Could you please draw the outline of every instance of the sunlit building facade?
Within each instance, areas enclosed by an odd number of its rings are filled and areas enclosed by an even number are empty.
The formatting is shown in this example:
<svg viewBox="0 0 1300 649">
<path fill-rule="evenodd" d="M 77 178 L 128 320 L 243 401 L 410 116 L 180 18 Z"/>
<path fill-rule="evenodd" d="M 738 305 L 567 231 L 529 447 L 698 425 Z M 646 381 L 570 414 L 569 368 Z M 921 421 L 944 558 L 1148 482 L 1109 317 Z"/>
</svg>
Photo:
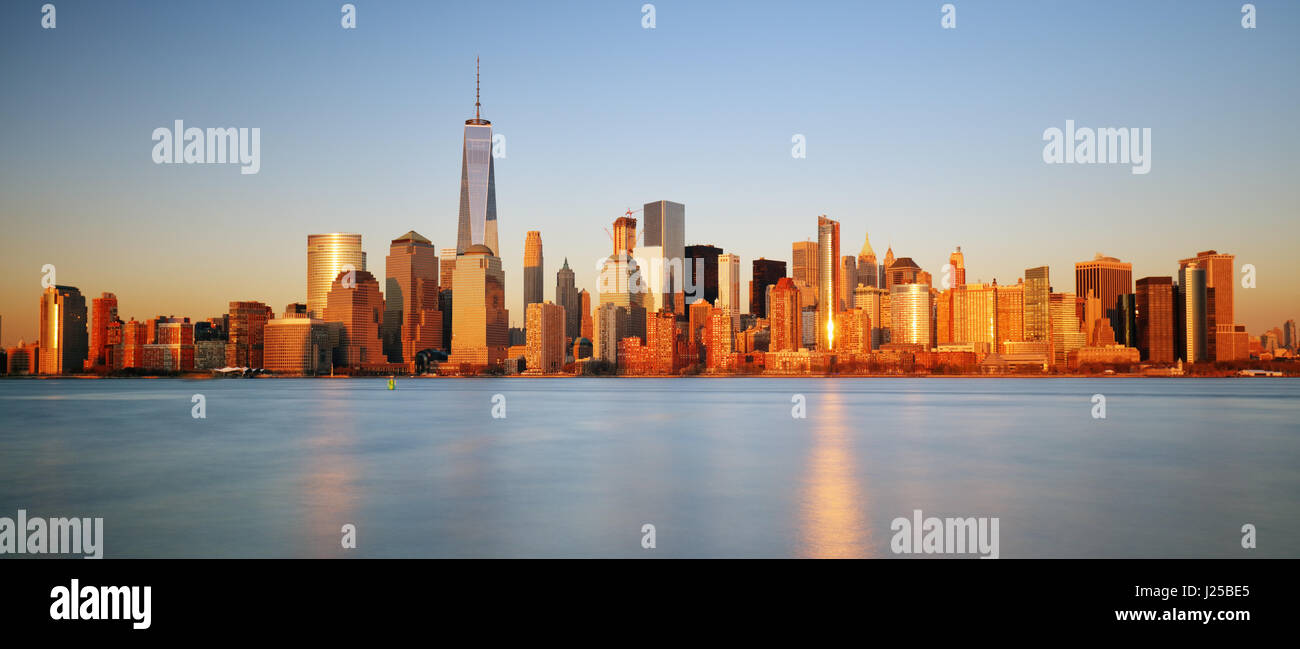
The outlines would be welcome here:
<svg viewBox="0 0 1300 649">
<path fill-rule="evenodd" d="M 338 275 L 345 270 L 366 271 L 366 254 L 362 249 L 361 235 L 348 233 L 310 234 L 307 239 L 307 303 L 310 316 L 320 318 L 323 313 L 331 286 Z"/>
</svg>

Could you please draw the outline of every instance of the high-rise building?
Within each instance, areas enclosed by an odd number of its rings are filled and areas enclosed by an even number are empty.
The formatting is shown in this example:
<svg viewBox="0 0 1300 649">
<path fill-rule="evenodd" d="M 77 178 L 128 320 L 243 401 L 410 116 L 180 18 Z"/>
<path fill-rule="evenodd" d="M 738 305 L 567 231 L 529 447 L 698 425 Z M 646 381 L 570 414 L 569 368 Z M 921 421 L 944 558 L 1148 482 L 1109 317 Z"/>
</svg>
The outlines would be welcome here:
<svg viewBox="0 0 1300 649">
<path fill-rule="evenodd" d="M 1176 307 L 1178 315 L 1176 332 L 1179 358 L 1188 363 L 1209 361 L 1207 349 L 1207 322 L 1208 316 L 1207 301 L 1206 270 L 1194 260 L 1180 267 Z"/>
<path fill-rule="evenodd" d="M 1219 325 L 1233 325 L 1235 314 L 1234 307 L 1235 255 L 1218 253 L 1214 250 L 1199 251 L 1195 257 L 1180 260 L 1180 268 L 1194 262 L 1205 271 L 1206 301 L 1207 360 L 1234 360 L 1226 353 L 1222 359 L 1217 352 L 1217 333 Z M 1232 327 L 1228 327 L 1225 332 L 1235 331 Z"/>
<path fill-rule="evenodd" d="M 1175 359 L 1174 324 L 1174 294 L 1172 277 L 1145 277 L 1137 280 L 1135 299 L 1137 344 L 1141 360 L 1157 363 L 1173 363 Z"/>
<path fill-rule="evenodd" d="M 840 272 L 837 282 L 837 291 L 840 311 L 853 308 L 854 292 L 858 283 L 856 257 L 851 255 L 841 257 L 840 264 Z"/>
<path fill-rule="evenodd" d="M 1133 293 L 1132 264 L 1097 253 L 1092 261 L 1079 262 L 1075 263 L 1076 283 L 1076 295 L 1085 301 L 1091 293 L 1099 299 L 1104 316 L 1110 321 L 1111 331 L 1123 330 L 1118 300 L 1120 296 Z M 1087 323 L 1091 327 L 1096 325 Z"/>
<path fill-rule="evenodd" d="M 432 243 L 426 238 L 413 231 L 392 240 L 386 262 L 386 280 L 382 332 L 384 354 L 390 363 L 412 363 L 417 353 L 426 349 L 442 349 L 442 315 L 439 305 L 439 261 Z"/>
<path fill-rule="evenodd" d="M 892 250 L 892 245 L 887 250 L 885 257 L 880 267 L 880 287 L 888 291 L 891 287 L 891 278 L 889 272 L 896 260 L 895 256 Z"/>
<path fill-rule="evenodd" d="M 769 352 L 789 351 L 798 351 L 802 346 L 802 322 L 800 302 L 797 288 L 791 278 L 781 277 L 771 291 L 771 302 L 769 306 L 770 335 Z"/>
<path fill-rule="evenodd" d="M 342 323 L 342 330 L 338 346 L 334 353 L 334 365 L 349 367 L 358 367 L 386 362 L 387 358 L 383 351 L 380 328 L 384 311 L 384 302 L 377 279 L 368 271 L 357 271 L 352 279 L 346 272 L 341 272 L 331 286 L 322 320 L 328 323 Z"/>
<path fill-rule="evenodd" d="M 566 353 L 565 308 L 546 300 L 547 302 L 528 304 L 526 317 L 527 339 L 526 363 L 528 372 L 551 373 L 560 371 L 564 364 Z"/>
<path fill-rule="evenodd" d="M 730 308 L 722 307 L 715 307 L 710 314 L 710 321 L 707 333 L 708 340 L 706 344 L 707 358 L 706 367 L 712 371 L 725 371 L 734 368 L 734 332 L 735 315 Z"/>
<path fill-rule="evenodd" d="M 579 292 L 579 307 L 581 312 L 580 331 L 580 336 L 594 342 L 594 326 L 592 316 L 592 305 L 590 292 L 584 289 Z"/>
<path fill-rule="evenodd" d="M 910 284 L 919 283 L 930 284 L 925 279 L 923 270 L 909 257 L 902 257 L 892 261 L 886 270 L 888 288 L 896 284 Z"/>
<path fill-rule="evenodd" d="M 949 278 L 949 286 L 942 287 L 946 289 L 955 286 L 960 286 L 966 284 L 966 271 L 964 261 L 964 255 L 961 250 L 961 246 L 957 246 L 955 251 L 950 254 L 949 262 L 951 274 Z"/>
<path fill-rule="evenodd" d="M 264 331 L 264 368 L 280 375 L 305 376 L 329 373 L 332 368 L 332 350 L 329 344 L 328 328 L 323 320 L 307 317 L 297 313 L 286 313 L 286 317 L 272 320 L 266 323 Z"/>
<path fill-rule="evenodd" d="M 1024 308 L 1025 286 L 1022 281 L 1014 285 L 995 285 L 997 318 L 996 319 L 996 352 L 1001 353 L 1006 353 L 1007 343 L 1016 343 L 1024 341 Z M 961 273 L 964 279 L 964 269 Z"/>
<path fill-rule="evenodd" d="M 76 287 L 57 285 L 48 287 L 42 294 L 40 302 L 40 331 L 38 361 L 40 374 L 69 374 L 83 371 L 89 351 L 87 327 L 87 309 L 84 297 Z"/>
<path fill-rule="evenodd" d="M 576 340 L 581 335 L 582 308 L 581 308 L 579 292 L 575 284 L 575 273 L 569 266 L 566 258 L 562 267 L 557 273 L 556 296 L 556 302 L 564 309 L 564 337 L 571 340 Z"/>
<path fill-rule="evenodd" d="M 777 284 L 780 279 L 786 277 L 786 263 L 778 260 L 768 260 L 761 257 L 752 261 L 752 279 L 750 283 L 750 293 L 749 297 L 750 313 L 758 317 L 764 317 L 768 315 L 766 299 L 769 288 Z"/>
<path fill-rule="evenodd" d="M 618 342 L 626 336 L 626 325 L 628 317 L 628 309 L 612 303 L 602 302 L 596 310 L 595 315 L 597 330 L 595 342 L 594 358 L 611 363 L 618 363 Z"/>
<path fill-rule="evenodd" d="M 733 329 L 738 327 L 741 310 L 740 297 L 740 279 L 739 275 L 740 259 L 738 255 L 728 253 L 718 256 L 718 294 L 716 306 L 729 309 L 734 317 Z"/>
<path fill-rule="evenodd" d="M 718 296 L 719 287 L 718 270 L 718 257 L 723 253 L 723 249 L 710 245 L 698 244 L 684 247 L 687 260 L 687 274 L 690 286 L 696 289 L 697 295 L 687 295 L 688 304 L 702 299 L 711 303 L 716 303 Z M 702 277 L 695 276 L 696 264 L 695 260 L 702 260 Z"/>
<path fill-rule="evenodd" d="M 1025 270 L 1024 309 L 1024 337 L 1027 342 L 1050 342 L 1050 286 L 1049 269 L 1046 265 Z"/>
<path fill-rule="evenodd" d="M 818 270 L 817 285 L 817 318 L 816 322 L 817 350 L 826 352 L 833 351 L 834 323 L 839 310 L 840 238 L 840 222 L 828 218 L 823 215 L 818 218 L 817 264 Z"/>
<path fill-rule="evenodd" d="M 995 351 L 998 338 L 998 304 L 996 284 L 978 283 L 961 285 L 951 289 L 952 295 L 952 333 L 950 342 L 959 343 L 980 343 L 989 345 L 991 351 Z"/>
<path fill-rule="evenodd" d="M 343 270 L 366 271 L 366 253 L 362 251 L 361 234 L 337 233 L 309 235 L 307 239 L 307 301 L 309 316 L 321 319 L 331 285 Z"/>
<path fill-rule="evenodd" d="M 111 323 L 118 321 L 118 302 L 116 297 L 113 293 L 103 292 L 100 297 L 92 299 L 91 324 L 89 335 L 89 348 L 87 366 L 102 367 L 106 365 L 106 359 L 105 350 L 108 330 Z"/>
<path fill-rule="evenodd" d="M 270 306 L 256 301 L 231 301 L 229 305 L 229 325 L 226 348 L 226 366 L 231 367 L 262 368 L 264 364 L 264 331 L 266 323 L 273 318 L 273 312 Z M 124 354 L 130 364 L 125 367 L 140 367 L 133 357 L 130 346 L 144 344 L 142 337 L 138 339 L 131 326 L 135 321 L 131 320 L 124 329 L 124 343 L 127 347 Z M 322 315 L 325 307 L 324 301 L 320 307 Z"/>
<path fill-rule="evenodd" d="M 857 261 L 858 283 L 870 287 L 879 287 L 879 270 L 876 256 L 871 246 L 868 233 L 864 238 L 864 243 L 859 253 Z"/>
<path fill-rule="evenodd" d="M 803 282 L 810 286 L 817 286 L 819 273 L 818 264 L 818 246 L 816 242 L 809 241 L 793 242 L 792 250 L 791 279 Z"/>
<path fill-rule="evenodd" d="M 637 232 L 637 220 L 629 216 L 623 216 L 615 220 L 613 224 L 614 233 L 613 238 L 613 255 L 618 255 L 621 253 L 630 253 L 636 248 Z"/>
<path fill-rule="evenodd" d="M 924 284 L 910 283 L 892 285 L 890 290 L 892 324 L 891 343 L 920 344 L 929 349 L 932 340 L 931 331 L 932 299 L 929 285 Z"/>
<path fill-rule="evenodd" d="M 643 238 L 644 246 L 651 248 L 658 248 L 660 257 L 663 261 L 662 279 L 660 285 L 663 293 L 670 297 L 662 304 L 656 303 L 656 309 L 666 306 L 670 308 L 673 304 L 671 297 L 684 291 L 685 277 L 684 261 L 685 255 L 685 208 L 683 204 L 664 200 L 644 204 L 643 209 L 644 229 Z"/>
<path fill-rule="evenodd" d="M 542 241 L 540 231 L 528 231 L 526 237 L 523 270 L 524 307 L 526 312 L 529 305 L 544 302 L 544 265 Z M 563 304 L 563 300 L 557 291 L 556 298 L 557 302 Z"/>
<path fill-rule="evenodd" d="M 466 120 L 464 132 L 457 241 L 457 257 L 464 254 L 474 245 L 484 245 L 491 251 L 491 255 L 500 257 L 501 251 L 498 245 L 498 231 L 495 189 L 494 160 L 492 154 L 493 138 L 491 122 L 481 118 L 479 96 L 477 63 L 476 59 L 476 89 L 475 118 Z"/>
<path fill-rule="evenodd" d="M 1283 330 L 1283 337 L 1282 341 L 1283 345 L 1294 352 L 1300 349 L 1300 340 L 1297 339 L 1297 325 L 1295 319 L 1289 319 L 1284 323 Z"/>
<path fill-rule="evenodd" d="M 440 251 L 440 260 L 439 265 L 440 269 L 439 280 L 440 291 L 449 291 L 452 284 L 452 279 L 454 275 L 456 252 L 456 248 L 442 248 Z M 446 324 L 450 325 L 450 319 L 446 318 Z"/>
<path fill-rule="evenodd" d="M 508 344 L 508 311 L 505 306 L 505 281 L 500 259 L 485 245 L 473 244 L 457 259 L 453 287 L 453 318 L 450 362 L 478 367 L 496 366 L 503 362 Z"/>
<path fill-rule="evenodd" d="M 1086 333 L 1081 330 L 1076 296 L 1072 293 L 1050 293 L 1049 298 L 1050 330 L 1054 364 L 1064 366 L 1068 360 L 1069 353 L 1087 345 Z"/>
</svg>

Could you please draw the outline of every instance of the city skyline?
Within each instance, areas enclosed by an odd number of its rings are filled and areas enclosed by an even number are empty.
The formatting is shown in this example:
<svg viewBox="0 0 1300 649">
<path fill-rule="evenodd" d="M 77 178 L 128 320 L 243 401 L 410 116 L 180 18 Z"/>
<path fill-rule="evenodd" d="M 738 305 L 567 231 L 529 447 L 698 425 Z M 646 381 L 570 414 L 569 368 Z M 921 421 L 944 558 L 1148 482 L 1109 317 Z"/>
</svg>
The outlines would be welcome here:
<svg viewBox="0 0 1300 649">
<path fill-rule="evenodd" d="M 1187 102 L 1174 111 L 1154 104 L 1192 97 L 1175 87 L 1158 99 L 1140 93 L 1141 74 L 1050 53 L 1030 66 L 1038 72 L 1057 64 L 1066 76 L 1084 78 L 1102 72 L 1121 89 L 1101 101 L 1078 88 L 1057 100 L 1031 100 L 1021 90 L 995 85 L 1012 104 L 987 99 L 970 115 L 935 112 L 944 100 L 989 74 L 973 62 L 949 59 L 963 43 L 1004 36 L 1033 41 L 1012 9 L 966 11 L 961 29 L 942 34 L 926 8 L 883 7 L 905 36 L 888 36 L 887 46 L 918 59 L 899 74 L 882 61 L 870 71 L 896 83 L 833 131 L 820 128 L 806 105 L 835 117 L 844 110 L 821 99 L 859 97 L 861 91 L 822 82 L 862 78 L 854 69 L 887 45 L 866 46 L 882 17 L 833 31 L 787 65 L 721 31 L 719 44 L 706 44 L 705 34 L 729 19 L 771 33 L 783 12 L 672 6 L 652 32 L 610 7 L 587 13 L 550 7 L 539 15 L 574 31 L 600 24 L 611 61 L 591 63 L 581 75 L 561 64 L 579 54 L 547 52 L 544 63 L 528 61 L 528 45 L 538 38 L 522 26 L 540 10 L 522 8 L 502 18 L 503 42 L 488 50 L 453 35 L 429 58 L 374 39 L 409 36 L 422 29 L 386 20 L 387 8 L 368 8 L 356 34 L 342 34 L 324 17 L 295 43 L 334 46 L 355 35 L 343 58 L 367 51 L 406 78 L 400 87 L 384 76 L 338 90 L 321 80 L 287 83 L 275 111 L 237 103 L 272 80 L 255 70 L 249 87 L 232 90 L 236 102 L 218 110 L 194 98 L 158 101 L 195 83 L 161 74 L 140 99 L 103 89 L 110 102 L 40 111 L 31 102 L 59 90 L 101 97 L 100 85 L 126 82 L 114 62 L 141 52 L 93 47 L 107 37 L 78 20 L 66 20 L 55 33 L 39 34 L 7 24 L 1 46 L 48 53 L 22 69 L 10 55 L 1 64 L 15 85 L 15 101 L 0 114 L 14 129 L 14 151 L 0 174 L 0 207 L 11 246 L 0 291 L 0 346 L 36 339 L 35 301 L 44 263 L 57 267 L 59 284 L 77 286 L 86 297 L 115 292 L 123 318 L 170 314 L 199 320 L 224 313 L 230 301 L 304 302 L 302 236 L 320 232 L 357 232 L 371 260 L 400 232 L 419 231 L 439 249 L 453 245 L 457 230 L 452 186 L 463 172 L 453 148 L 468 114 L 468 58 L 483 55 L 483 110 L 507 139 L 507 157 L 489 162 L 501 177 L 502 259 L 511 326 L 523 327 L 522 244 L 527 230 L 541 231 L 553 259 L 570 259 L 578 288 L 596 292 L 595 265 L 610 245 L 604 230 L 626 208 L 666 198 L 687 206 L 685 245 L 711 244 L 740 257 L 740 286 L 747 286 L 757 257 L 788 262 L 792 241 L 816 240 L 807 219 L 823 213 L 843 225 L 841 255 L 867 237 L 935 275 L 957 244 L 965 254 L 969 281 L 1014 283 L 1027 267 L 1053 266 L 1058 293 L 1075 289 L 1062 281 L 1070 266 L 1099 252 L 1133 264 L 1133 278 L 1177 275 L 1181 258 L 1214 248 L 1258 269 L 1258 289 L 1236 290 L 1236 319 L 1254 336 L 1296 317 L 1300 291 L 1289 280 L 1299 263 L 1287 248 L 1297 196 L 1284 155 L 1300 144 L 1295 128 L 1266 114 L 1234 130 L 1197 130 L 1217 109 Z M 1122 36 L 1148 32 L 1159 46 L 1136 45 L 1146 56 L 1199 81 L 1237 53 L 1256 63 L 1199 92 L 1237 95 L 1258 105 L 1296 104 L 1296 44 L 1278 36 L 1299 21 L 1293 5 L 1269 6 L 1270 27 L 1248 34 L 1207 7 L 1179 7 L 1191 28 L 1171 31 L 1156 9 L 1123 7 L 1133 24 L 1116 26 L 1106 20 L 1119 4 L 1072 8 L 1068 32 L 1108 29 Z M 1043 165 L 1040 131 L 1074 117 L 1086 122 L 1152 125 L 1157 149 L 1151 174 L 1129 177 L 1127 170 Z M 198 125 L 261 126 L 266 160 L 255 176 L 209 166 L 154 166 L 148 159 L 150 130 L 180 117 Z M 368 120 L 355 126 L 371 135 L 311 129 L 348 114 L 300 104 L 313 91 L 344 99 L 363 91 L 406 102 L 392 117 L 430 144 L 404 145 Z M 798 79 L 794 98 L 726 82 L 725 98 L 706 89 L 717 75 L 741 70 L 740 52 L 787 71 L 835 46 L 858 49 Z M 246 26 L 251 56 L 276 48 L 261 31 L 300 23 L 307 6 L 265 8 L 268 26 Z M 619 91 L 657 82 L 678 92 L 652 113 L 629 108 Z M 456 23 L 460 8 L 416 8 L 413 23 Z M 903 148 L 880 132 L 881 124 L 904 125 L 909 136 L 937 130 Z M 209 14 L 180 6 L 161 12 L 164 27 Z M 718 128 L 703 143 L 682 119 L 710 116 Z M 303 69 L 359 71 L 355 60 L 326 58 Z M 213 25 L 195 33 L 200 44 L 215 44 L 227 22 L 213 14 Z M 603 156 L 599 170 L 567 161 L 584 147 Z M 746 99 L 772 109 L 747 118 L 728 110 Z M 709 73 L 686 68 L 683 62 L 704 52 L 715 55 Z M 84 12 L 108 19 L 108 8 L 69 3 L 65 18 Z M 791 159 L 790 138 L 807 135 L 808 158 Z M 1192 46 L 1210 36 L 1223 39 L 1214 58 Z M 995 115 L 1009 104 L 1019 107 L 1015 128 Z M 942 91 L 921 93 L 913 80 L 928 75 Z M 619 65 L 638 65 L 635 80 L 608 72 Z M 538 92 L 538 80 L 554 81 L 570 92 Z M 580 131 L 562 116 L 566 111 L 586 119 Z M 944 63 L 916 78 L 915 66 Z M 546 276 L 544 299 L 559 302 Z M 337 134 L 323 150 L 318 132 Z M 681 54 L 662 54 L 669 44 L 684 46 Z M 99 61 L 85 58 L 88 51 L 110 52 Z M 909 117 L 901 107 L 919 108 L 924 117 Z M 748 311 L 748 291 L 741 289 L 741 312 Z M 131 32 L 130 11 L 117 19 Z M 363 113 L 376 104 L 346 104 Z M 1011 45 L 990 55 L 1013 56 Z"/>
</svg>

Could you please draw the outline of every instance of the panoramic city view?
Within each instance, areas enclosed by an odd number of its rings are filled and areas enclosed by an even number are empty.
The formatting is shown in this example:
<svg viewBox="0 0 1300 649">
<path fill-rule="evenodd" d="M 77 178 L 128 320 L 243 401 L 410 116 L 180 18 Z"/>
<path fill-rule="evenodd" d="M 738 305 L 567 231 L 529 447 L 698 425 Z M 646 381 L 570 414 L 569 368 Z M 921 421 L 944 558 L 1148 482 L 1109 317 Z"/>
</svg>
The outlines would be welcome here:
<svg viewBox="0 0 1300 649">
<path fill-rule="evenodd" d="M 1300 363 L 1295 106 L 1300 105 L 1300 6 L 1290 3 L 972 3 L 909 3 L 490 3 L 35 3 L 0 29 L 6 92 L 0 198 L 6 245 L 0 294 L 0 555 L 122 559 L 429 558 L 797 558 L 1216 559 L 1300 557 Z M 52 621 L 88 619 L 75 583 L 44 602 Z M 1207 611 L 1206 621 L 1250 618 Z"/>
</svg>

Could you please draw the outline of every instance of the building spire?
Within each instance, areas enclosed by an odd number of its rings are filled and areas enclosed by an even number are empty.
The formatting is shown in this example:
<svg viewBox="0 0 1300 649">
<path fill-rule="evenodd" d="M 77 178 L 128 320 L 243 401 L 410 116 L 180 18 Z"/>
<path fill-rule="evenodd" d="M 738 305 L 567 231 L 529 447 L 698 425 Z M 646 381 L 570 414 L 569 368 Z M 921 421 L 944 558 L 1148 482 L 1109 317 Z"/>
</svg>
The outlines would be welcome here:
<svg viewBox="0 0 1300 649">
<path fill-rule="evenodd" d="M 476 55 L 476 101 L 475 105 L 476 109 L 475 120 L 480 119 L 480 107 L 479 84 L 479 57 Z"/>
</svg>

